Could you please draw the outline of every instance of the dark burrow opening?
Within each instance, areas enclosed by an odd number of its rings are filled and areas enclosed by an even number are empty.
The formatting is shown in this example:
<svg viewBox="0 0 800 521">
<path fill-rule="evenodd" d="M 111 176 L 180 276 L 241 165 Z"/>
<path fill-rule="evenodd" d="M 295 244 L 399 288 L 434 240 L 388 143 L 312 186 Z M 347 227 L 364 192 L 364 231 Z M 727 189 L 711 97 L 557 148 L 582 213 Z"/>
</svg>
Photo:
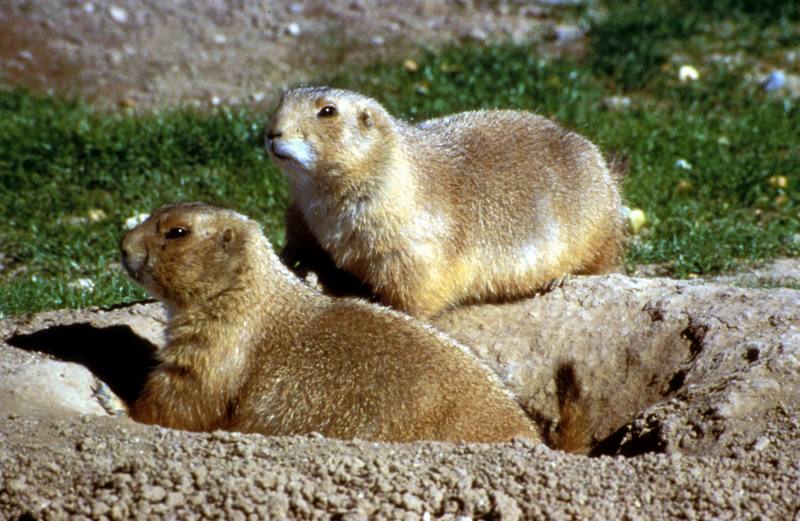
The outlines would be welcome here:
<svg viewBox="0 0 800 521">
<path fill-rule="evenodd" d="M 639 337 L 624 340 L 618 345 L 607 345 L 608 349 L 600 358 L 577 363 L 582 387 L 597 412 L 592 432 L 592 448 L 589 455 L 635 456 L 651 452 L 663 452 L 667 450 L 658 425 L 648 425 L 643 428 L 631 429 L 632 422 L 640 413 L 652 405 L 669 399 L 681 391 L 692 377 L 692 365 L 703 349 L 704 329 L 688 324 L 659 322 L 663 327 L 659 334 L 652 336 L 650 345 L 642 346 Z M 10 346 L 47 354 L 64 361 L 82 364 L 107 385 L 121 399 L 129 405 L 140 395 L 147 377 L 156 364 L 155 355 L 158 346 L 138 335 L 128 324 L 98 327 L 88 322 L 68 325 L 56 325 L 36 332 L 11 336 L 6 341 Z M 540 408 L 528 408 L 523 404 L 530 414 Z M 557 417 L 537 414 L 539 419 Z M 758 357 L 748 352 L 749 359 Z"/>
<path fill-rule="evenodd" d="M 6 340 L 8 344 L 19 348 L 48 354 L 63 361 L 79 363 L 86 367 L 97 377 L 106 383 L 113 392 L 129 405 L 141 394 L 147 376 L 156 364 L 154 355 L 157 349 L 151 342 L 139 336 L 127 325 L 116 325 L 102 328 L 86 323 L 58 325 L 28 334 L 19 334 L 12 336 Z"/>
</svg>

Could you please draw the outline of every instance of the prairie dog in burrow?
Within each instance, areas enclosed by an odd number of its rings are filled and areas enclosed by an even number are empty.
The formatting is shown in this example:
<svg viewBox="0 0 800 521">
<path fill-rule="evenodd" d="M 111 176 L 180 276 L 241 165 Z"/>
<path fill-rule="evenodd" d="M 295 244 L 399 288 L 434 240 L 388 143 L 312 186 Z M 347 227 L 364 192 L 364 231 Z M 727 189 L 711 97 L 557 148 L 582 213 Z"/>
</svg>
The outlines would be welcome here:
<svg viewBox="0 0 800 521">
<path fill-rule="evenodd" d="M 294 199 L 287 213 L 287 244 L 281 257 L 299 273 L 311 269 L 315 250 L 323 249 L 338 267 L 365 283 L 383 303 L 415 315 L 428 316 L 459 303 L 508 300 L 528 296 L 571 274 L 594 274 L 612 270 L 621 256 L 624 235 L 619 177 L 611 172 L 598 148 L 585 138 L 533 113 L 513 110 L 491 110 L 466 112 L 412 124 L 393 117 L 375 100 L 351 91 L 305 87 L 285 92 L 267 128 L 266 145 L 270 154 L 287 179 Z"/>
<path fill-rule="evenodd" d="M 184 430 L 207 431 L 218 429 L 279 435 L 319 432 L 328 437 L 394 441 L 426 440 L 500 442 L 523 436 L 540 442 L 542 433 L 492 371 L 485 367 L 468 349 L 438 331 L 394 310 L 358 299 L 333 299 L 306 285 L 281 263 L 257 223 L 233 211 L 198 203 L 182 203 L 161 208 L 124 236 L 121 246 L 123 264 L 130 275 L 164 303 L 169 312 L 166 347 L 157 353 L 159 364 L 148 378 L 142 396 L 130 406 L 130 415 L 136 420 Z"/>
</svg>

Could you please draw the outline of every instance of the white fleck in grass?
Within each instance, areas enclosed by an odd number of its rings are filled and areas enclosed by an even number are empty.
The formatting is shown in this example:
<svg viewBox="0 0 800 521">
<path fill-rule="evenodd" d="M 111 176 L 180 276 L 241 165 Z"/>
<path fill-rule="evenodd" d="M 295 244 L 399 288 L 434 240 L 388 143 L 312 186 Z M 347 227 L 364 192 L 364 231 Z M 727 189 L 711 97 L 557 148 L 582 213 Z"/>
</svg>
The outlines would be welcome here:
<svg viewBox="0 0 800 521">
<path fill-rule="evenodd" d="M 680 67 L 678 75 L 680 82 L 686 82 L 695 81 L 699 79 L 700 75 L 698 70 L 694 67 L 690 65 L 684 65 Z"/>
<path fill-rule="evenodd" d="M 91 222 L 99 222 L 104 221 L 107 217 L 106 213 L 101 209 L 90 209 L 87 213 L 88 217 Z"/>
<path fill-rule="evenodd" d="M 76 289 L 84 291 L 90 292 L 94 291 L 95 287 L 94 283 L 91 279 L 87 278 L 81 278 L 68 283 L 68 287 L 72 289 Z"/>
<path fill-rule="evenodd" d="M 126 229 L 130 230 L 137 226 L 143 222 L 149 217 L 149 213 L 138 213 L 126 219 L 125 224 Z"/>
</svg>

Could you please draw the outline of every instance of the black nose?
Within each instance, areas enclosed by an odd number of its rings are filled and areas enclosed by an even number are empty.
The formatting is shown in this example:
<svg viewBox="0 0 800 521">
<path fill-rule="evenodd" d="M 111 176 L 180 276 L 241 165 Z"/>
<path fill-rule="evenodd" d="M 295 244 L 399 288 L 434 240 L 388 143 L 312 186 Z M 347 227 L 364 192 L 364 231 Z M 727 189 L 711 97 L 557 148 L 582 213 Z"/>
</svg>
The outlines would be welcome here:
<svg viewBox="0 0 800 521">
<path fill-rule="evenodd" d="M 268 130 L 266 136 L 268 140 L 272 140 L 274 139 L 282 136 L 282 132 L 273 130 Z"/>
</svg>

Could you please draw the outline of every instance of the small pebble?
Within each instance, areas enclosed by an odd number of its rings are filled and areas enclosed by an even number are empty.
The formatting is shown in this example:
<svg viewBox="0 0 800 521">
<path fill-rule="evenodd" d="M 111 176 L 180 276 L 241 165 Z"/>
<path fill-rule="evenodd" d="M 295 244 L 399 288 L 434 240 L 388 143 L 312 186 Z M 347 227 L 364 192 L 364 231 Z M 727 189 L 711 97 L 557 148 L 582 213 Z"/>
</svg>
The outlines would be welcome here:
<svg viewBox="0 0 800 521">
<path fill-rule="evenodd" d="M 258 103 L 262 102 L 265 98 L 266 97 L 265 93 L 261 92 L 258 92 L 251 94 L 251 98 L 254 102 Z"/>
<path fill-rule="evenodd" d="M 682 65 L 679 70 L 678 77 L 681 82 L 685 82 L 694 81 L 698 80 L 700 76 L 698 70 L 694 67 L 690 65 Z"/>
<path fill-rule="evenodd" d="M 90 209 L 87 213 L 89 220 L 93 222 L 99 222 L 105 220 L 107 217 L 106 213 L 101 209 Z"/>
<path fill-rule="evenodd" d="M 690 180 L 684 179 L 678 181 L 676 188 L 679 193 L 688 193 L 694 191 L 694 187 Z"/>
<path fill-rule="evenodd" d="M 628 223 L 631 231 L 634 235 L 638 234 L 641 229 L 647 224 L 647 220 L 646 215 L 643 210 L 636 208 L 630 210 L 627 216 Z"/>
<path fill-rule="evenodd" d="M 215 107 L 219 106 L 222 102 L 221 98 L 220 97 L 215 95 L 216 96 L 212 96 L 210 100 L 211 105 Z"/>
<path fill-rule="evenodd" d="M 771 186 L 777 188 L 786 188 L 788 184 L 788 180 L 786 176 L 780 175 L 774 175 L 769 177 L 768 181 Z"/>
<path fill-rule="evenodd" d="M 765 91 L 770 92 L 782 89 L 786 83 L 786 76 L 784 72 L 780 70 L 776 70 L 769 73 L 763 83 L 763 87 Z"/>
<path fill-rule="evenodd" d="M 83 9 L 87 14 L 91 14 L 95 12 L 95 7 L 93 3 L 88 2 L 83 5 Z"/>
<path fill-rule="evenodd" d="M 126 229 L 131 229 L 135 227 L 143 222 L 149 217 L 149 213 L 139 213 L 130 217 L 125 221 L 124 225 Z"/>
<path fill-rule="evenodd" d="M 126 10 L 117 6 L 112 6 L 109 11 L 112 18 L 115 21 L 122 24 L 127 23 L 128 19 L 128 14 Z"/>
<path fill-rule="evenodd" d="M 289 23 L 286 27 L 286 32 L 290 35 L 296 37 L 300 35 L 302 31 L 300 25 L 295 22 L 291 22 L 293 23 Z"/>
<path fill-rule="evenodd" d="M 674 167 L 677 168 L 684 170 L 690 170 L 693 168 L 691 164 L 686 160 L 681 158 L 681 159 L 676 160 L 675 164 L 674 162 Z"/>
<path fill-rule="evenodd" d="M 559 43 L 567 43 L 579 40 L 585 35 L 585 31 L 579 27 L 569 25 L 571 26 L 556 26 L 554 30 L 554 38 Z"/>
<path fill-rule="evenodd" d="M 304 8 L 304 6 L 300 3 L 292 3 L 289 8 L 290 12 L 293 14 L 299 14 L 303 12 Z"/>
<path fill-rule="evenodd" d="M 160 486 L 153 486 L 147 485 L 142 488 L 142 495 L 144 499 L 150 502 L 159 502 L 163 500 L 167 496 L 166 492 L 164 488 Z"/>
<path fill-rule="evenodd" d="M 469 33 L 469 37 L 479 42 L 487 41 L 488 35 L 483 29 L 479 28 L 473 28 Z"/>
<path fill-rule="evenodd" d="M 372 37 L 370 41 L 373 46 L 382 46 L 385 42 L 385 40 L 383 36 L 377 35 L 379 36 L 376 36 Z"/>
<path fill-rule="evenodd" d="M 755 451 L 760 451 L 767 447 L 770 443 L 770 440 L 767 438 L 762 436 L 757 439 L 753 445 L 752 449 Z"/>
<path fill-rule="evenodd" d="M 406 71 L 411 72 L 417 72 L 419 68 L 418 64 L 413 60 L 411 59 L 406 59 L 403 63 L 403 67 Z"/>
<path fill-rule="evenodd" d="M 23 492 L 27 488 L 24 479 L 9 479 L 6 483 L 6 490 L 14 493 L 18 493 Z"/>
<path fill-rule="evenodd" d="M 88 291 L 93 291 L 95 287 L 94 283 L 91 279 L 87 278 L 81 278 L 68 283 L 68 287 L 74 289 L 78 289 Z"/>
<path fill-rule="evenodd" d="M 227 42 L 227 38 L 223 35 L 222 34 L 218 34 L 213 37 L 214 42 L 221 45 L 226 43 Z"/>
<path fill-rule="evenodd" d="M 630 108 L 631 104 L 631 99 L 626 96 L 610 96 L 612 97 L 605 98 L 602 103 L 604 108 L 608 110 L 617 111 L 621 111 Z"/>
</svg>

